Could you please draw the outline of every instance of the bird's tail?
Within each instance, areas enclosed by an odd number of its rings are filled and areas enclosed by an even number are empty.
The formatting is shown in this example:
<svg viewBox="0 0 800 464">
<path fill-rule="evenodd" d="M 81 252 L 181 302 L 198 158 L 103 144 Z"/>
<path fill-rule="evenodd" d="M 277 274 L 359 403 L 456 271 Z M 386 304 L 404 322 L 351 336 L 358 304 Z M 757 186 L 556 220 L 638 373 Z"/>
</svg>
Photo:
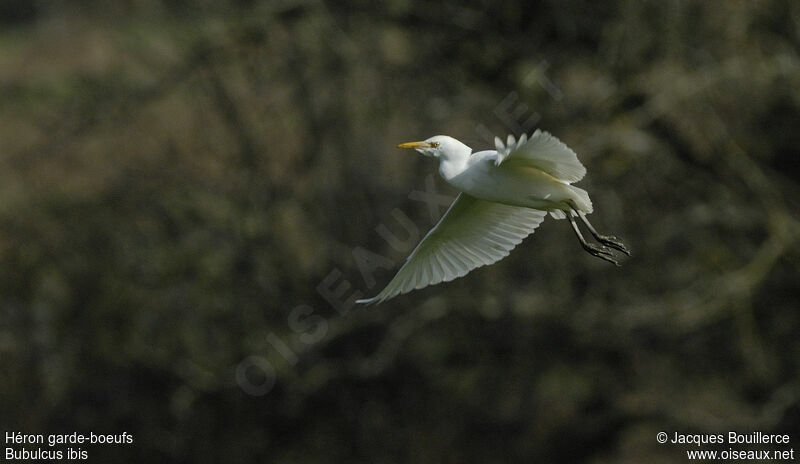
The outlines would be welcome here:
<svg viewBox="0 0 800 464">
<path fill-rule="evenodd" d="M 578 187 L 570 185 L 571 190 L 575 194 L 576 198 L 574 200 L 578 210 L 587 214 L 593 212 L 593 206 L 589 196 L 588 192 Z"/>
<path fill-rule="evenodd" d="M 587 214 L 593 212 L 593 206 L 588 194 L 584 189 L 570 185 L 569 187 L 574 195 L 571 200 L 574 204 L 577 210 Z M 566 219 L 566 211 L 558 210 L 551 210 L 550 215 L 555 219 Z"/>
</svg>

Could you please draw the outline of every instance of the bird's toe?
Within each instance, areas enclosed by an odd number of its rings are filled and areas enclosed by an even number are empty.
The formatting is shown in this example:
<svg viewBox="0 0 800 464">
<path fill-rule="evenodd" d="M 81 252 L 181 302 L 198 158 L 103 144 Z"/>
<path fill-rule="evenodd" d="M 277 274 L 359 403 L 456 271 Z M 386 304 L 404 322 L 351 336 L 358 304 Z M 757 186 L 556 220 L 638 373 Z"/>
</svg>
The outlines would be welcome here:
<svg viewBox="0 0 800 464">
<path fill-rule="evenodd" d="M 604 245 L 617 250 L 629 256 L 631 255 L 630 251 L 624 244 L 624 243 L 614 236 L 599 236 L 598 241 Z"/>
</svg>

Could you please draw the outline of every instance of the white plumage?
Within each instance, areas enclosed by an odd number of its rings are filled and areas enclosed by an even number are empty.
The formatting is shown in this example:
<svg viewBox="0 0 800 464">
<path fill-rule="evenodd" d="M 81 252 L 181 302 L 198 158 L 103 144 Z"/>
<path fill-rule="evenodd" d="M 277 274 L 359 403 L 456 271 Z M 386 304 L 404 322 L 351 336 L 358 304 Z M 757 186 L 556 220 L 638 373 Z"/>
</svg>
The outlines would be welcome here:
<svg viewBox="0 0 800 464">
<path fill-rule="evenodd" d="M 424 141 L 399 144 L 398 148 L 409 148 L 440 160 L 439 172 L 447 182 L 462 192 L 437 224 L 421 241 L 389 284 L 375 297 L 357 301 L 366 304 L 381 302 L 406 292 L 462 277 L 475 268 L 497 262 L 504 257 L 543 221 L 547 212 L 557 219 L 568 218 L 583 247 L 593 255 L 617 264 L 607 246 L 629 254 L 624 245 L 615 238 L 599 235 L 584 216 L 594 210 L 587 192 L 569 184 L 583 179 L 586 170 L 572 150 L 549 133 L 538 130 L 529 138 L 523 134 L 518 141 L 510 134 L 505 144 L 495 137 L 496 149 L 472 153 L 471 148 L 449 136 L 435 136 Z M 586 243 L 573 218 L 579 216 L 602 246 Z"/>
</svg>

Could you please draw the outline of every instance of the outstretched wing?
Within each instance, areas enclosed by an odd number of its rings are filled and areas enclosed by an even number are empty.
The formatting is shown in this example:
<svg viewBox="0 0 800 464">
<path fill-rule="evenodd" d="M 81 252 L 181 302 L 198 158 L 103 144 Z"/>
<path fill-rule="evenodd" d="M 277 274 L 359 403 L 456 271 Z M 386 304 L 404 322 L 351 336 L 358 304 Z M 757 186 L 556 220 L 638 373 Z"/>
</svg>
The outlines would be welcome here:
<svg viewBox="0 0 800 464">
<path fill-rule="evenodd" d="M 462 277 L 475 268 L 497 262 L 504 257 L 542 222 L 546 212 L 486 201 L 461 193 L 440 221 L 421 241 L 389 284 L 375 297 L 356 301 L 360 303 L 369 304 L 385 301 L 402 293 Z"/>
<path fill-rule="evenodd" d="M 537 129 L 529 139 L 523 134 L 519 141 L 515 141 L 514 137 L 509 135 L 505 146 L 497 136 L 495 142 L 498 154 L 496 164 L 506 163 L 524 165 L 534 167 L 549 174 L 559 180 L 569 183 L 577 182 L 584 177 L 586 170 L 574 152 L 557 138 L 548 133 Z"/>
</svg>

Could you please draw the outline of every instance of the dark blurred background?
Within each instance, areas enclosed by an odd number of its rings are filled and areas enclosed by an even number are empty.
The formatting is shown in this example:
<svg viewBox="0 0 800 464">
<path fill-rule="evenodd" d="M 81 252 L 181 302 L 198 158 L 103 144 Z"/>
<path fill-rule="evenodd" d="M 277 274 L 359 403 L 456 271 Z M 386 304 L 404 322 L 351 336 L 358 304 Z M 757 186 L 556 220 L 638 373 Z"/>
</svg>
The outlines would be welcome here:
<svg viewBox="0 0 800 464">
<path fill-rule="evenodd" d="M 659 433 L 787 432 L 800 441 L 800 218 L 800 3 L 789 1 L 450 2 L 392 1 L 41 1 L 13 0 L 0 8 L 0 432 L 134 434 L 133 445 L 84 447 L 95 462 L 685 462 L 683 447 L 656 443 Z M 548 129 L 576 151 L 590 172 L 579 185 L 593 194 L 595 226 L 623 238 L 635 253 L 618 269 L 583 252 L 565 222 L 548 220 L 504 261 L 450 282 L 364 309 L 342 304 L 356 292 L 372 297 L 389 280 L 407 253 L 383 239 L 379 230 L 407 238 L 401 216 L 423 235 L 442 211 L 420 200 L 420 191 L 450 197 L 456 193 L 439 178 L 435 161 L 393 147 L 401 142 L 447 133 L 480 150 L 493 146 L 488 137 Z M 363 276 L 353 252 L 381 269 Z"/>
</svg>

